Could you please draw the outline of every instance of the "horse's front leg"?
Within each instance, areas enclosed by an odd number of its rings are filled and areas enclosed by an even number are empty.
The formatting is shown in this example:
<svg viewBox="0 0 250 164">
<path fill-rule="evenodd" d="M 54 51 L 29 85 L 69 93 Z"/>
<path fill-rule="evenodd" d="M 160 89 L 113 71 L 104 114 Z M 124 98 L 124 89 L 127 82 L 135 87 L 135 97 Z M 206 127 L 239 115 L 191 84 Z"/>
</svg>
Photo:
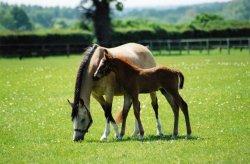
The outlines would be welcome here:
<svg viewBox="0 0 250 164">
<path fill-rule="evenodd" d="M 110 132 L 110 124 L 107 118 L 107 113 L 106 115 L 107 111 L 106 113 L 107 104 L 104 98 L 103 97 L 103 96 L 92 93 L 94 94 L 92 94 L 93 96 L 99 103 L 102 107 L 102 108 L 104 111 L 105 116 L 106 120 L 106 123 L 104 131 L 102 137 L 101 136 L 100 140 L 106 140 Z"/>
<path fill-rule="evenodd" d="M 112 115 L 112 105 L 114 94 L 114 92 L 112 91 L 108 91 L 106 94 L 106 104 L 105 115 L 107 119 L 107 122 L 111 122 L 112 125 L 114 129 L 115 133 L 117 139 L 121 139 L 118 127 Z"/>
</svg>

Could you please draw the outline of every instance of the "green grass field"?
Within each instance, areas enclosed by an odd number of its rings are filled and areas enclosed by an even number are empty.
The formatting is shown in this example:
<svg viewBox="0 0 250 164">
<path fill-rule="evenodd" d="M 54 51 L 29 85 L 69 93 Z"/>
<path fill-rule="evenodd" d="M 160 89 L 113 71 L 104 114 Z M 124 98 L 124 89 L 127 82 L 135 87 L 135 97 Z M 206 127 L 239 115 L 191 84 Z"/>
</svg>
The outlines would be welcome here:
<svg viewBox="0 0 250 164">
<path fill-rule="evenodd" d="M 162 65 L 168 65 L 182 70 L 185 76 L 184 89 L 180 92 L 189 105 L 191 123 L 193 132 L 193 139 L 187 141 L 184 136 L 186 132 L 183 114 L 180 113 L 179 131 L 180 135 L 179 139 L 175 140 L 170 139 L 173 126 L 173 115 L 169 105 L 162 95 L 158 92 L 159 102 L 159 110 L 165 136 L 160 138 L 155 136 L 156 132 L 154 114 L 150 104 L 149 95 L 140 95 L 142 110 L 141 116 L 145 131 L 145 138 L 143 142 L 129 137 L 133 131 L 134 117 L 132 112 L 129 113 L 126 135 L 123 141 L 116 141 L 112 130 L 107 143 L 99 141 L 105 125 L 104 114 L 99 104 L 93 99 L 91 103 L 91 111 L 94 122 L 83 142 L 75 144 L 72 140 L 72 124 L 70 116 L 71 111 L 66 99 L 72 99 L 73 95 L 76 72 L 81 58 L 80 56 L 39 58 L 25 58 L 24 60 L 0 58 L 0 163 L 31 163 L 35 162 L 44 163 L 68 163 L 72 162 L 83 163 L 123 163 L 127 162 L 134 163 L 168 163 L 192 163 L 248 163 L 250 159 L 250 78 L 250 56 L 247 51 L 243 52 L 234 50 L 230 55 L 211 53 L 211 55 L 195 55 L 156 56 L 157 62 Z M 122 97 L 115 97 L 113 107 L 113 113 L 121 109 L 122 103 Z"/>
</svg>

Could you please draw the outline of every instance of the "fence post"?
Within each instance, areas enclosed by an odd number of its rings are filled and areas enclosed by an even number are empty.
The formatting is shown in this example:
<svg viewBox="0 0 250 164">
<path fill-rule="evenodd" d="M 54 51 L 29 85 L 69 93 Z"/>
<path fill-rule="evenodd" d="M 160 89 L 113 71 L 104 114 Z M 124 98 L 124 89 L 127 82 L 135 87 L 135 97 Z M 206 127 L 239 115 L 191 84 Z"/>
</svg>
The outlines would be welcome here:
<svg viewBox="0 0 250 164">
<path fill-rule="evenodd" d="M 171 43 L 169 39 L 168 41 L 167 44 L 168 42 L 168 46 L 169 56 L 171 53 Z"/>
<path fill-rule="evenodd" d="M 207 54 L 211 53 L 209 51 L 210 46 L 209 48 L 209 39 L 207 39 L 206 42 Z"/>
<path fill-rule="evenodd" d="M 70 52 L 70 45 L 68 44 L 67 43 L 66 48 L 67 56 L 69 56 Z"/>
<path fill-rule="evenodd" d="M 190 54 L 189 43 L 187 40 L 187 48 L 188 54 Z"/>
<path fill-rule="evenodd" d="M 228 37 L 227 39 L 227 46 L 228 54 L 230 54 L 230 41 Z"/>
<path fill-rule="evenodd" d="M 181 40 L 180 42 L 179 40 L 179 49 L 181 55 L 182 53 Z"/>
<path fill-rule="evenodd" d="M 219 50 L 221 55 L 222 49 L 221 44 L 222 46 L 222 41 L 220 39 L 220 43 Z"/>
<path fill-rule="evenodd" d="M 248 38 L 248 43 L 249 55 L 250 53 L 250 38 Z"/>
<path fill-rule="evenodd" d="M 149 41 L 150 48 L 153 50 L 153 48 L 152 41 Z"/>
<path fill-rule="evenodd" d="M 199 52 L 202 53 L 202 51 L 203 47 L 202 49 L 203 45 L 202 47 L 203 42 L 201 40 L 199 43 Z"/>
</svg>

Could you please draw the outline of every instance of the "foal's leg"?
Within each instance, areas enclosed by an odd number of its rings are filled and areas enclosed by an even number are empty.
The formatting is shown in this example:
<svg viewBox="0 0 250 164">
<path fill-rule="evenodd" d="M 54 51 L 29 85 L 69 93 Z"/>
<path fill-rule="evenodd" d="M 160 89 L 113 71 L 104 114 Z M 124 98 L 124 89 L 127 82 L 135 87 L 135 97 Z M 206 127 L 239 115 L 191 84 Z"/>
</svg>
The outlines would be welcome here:
<svg viewBox="0 0 250 164">
<path fill-rule="evenodd" d="M 140 133 L 140 139 L 143 139 L 144 134 L 144 130 L 141 122 L 140 115 L 140 103 L 138 99 L 138 94 L 134 96 L 133 96 L 132 100 L 133 104 L 134 112 L 135 117 L 138 122 L 138 125 Z"/>
<path fill-rule="evenodd" d="M 178 129 L 179 113 L 179 107 L 177 103 L 175 101 L 172 95 L 164 89 L 159 90 L 161 91 L 161 92 L 165 97 L 169 103 L 171 107 L 174 114 L 174 126 L 173 133 L 172 137 L 175 138 L 177 137 L 178 133 Z"/>
<path fill-rule="evenodd" d="M 187 136 L 188 137 L 190 137 L 191 133 L 191 127 L 189 117 L 188 106 L 187 104 L 182 98 L 179 94 L 178 92 L 174 94 L 173 95 L 177 101 L 177 102 L 179 105 L 184 115 L 186 124 Z"/>
<path fill-rule="evenodd" d="M 162 131 L 160 120 L 158 116 L 158 102 L 156 94 L 156 92 L 151 92 L 150 94 L 151 100 L 151 104 L 154 110 L 157 123 L 157 135 L 161 135 L 163 134 Z"/>
<path fill-rule="evenodd" d="M 127 116 L 129 111 L 132 104 L 132 102 L 130 96 L 126 94 L 124 94 L 124 101 L 122 113 L 122 119 L 123 117 L 122 122 L 121 132 L 120 134 L 121 138 L 123 137 L 125 133 L 126 123 Z"/>
</svg>

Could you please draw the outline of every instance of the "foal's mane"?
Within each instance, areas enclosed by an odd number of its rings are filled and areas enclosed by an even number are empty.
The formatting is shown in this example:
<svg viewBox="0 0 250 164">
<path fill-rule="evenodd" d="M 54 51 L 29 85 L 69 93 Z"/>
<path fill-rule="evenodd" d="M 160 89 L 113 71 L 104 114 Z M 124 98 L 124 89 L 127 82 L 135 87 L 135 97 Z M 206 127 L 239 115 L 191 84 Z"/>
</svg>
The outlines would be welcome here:
<svg viewBox="0 0 250 164">
<path fill-rule="evenodd" d="M 90 46 L 85 50 L 84 55 L 82 62 L 81 62 L 78 70 L 77 75 L 75 86 L 74 99 L 72 113 L 71 115 L 72 119 L 77 115 L 78 111 L 78 107 L 80 99 L 81 85 L 82 87 L 83 76 L 86 74 L 88 66 L 90 62 L 90 60 L 95 51 L 98 46 L 99 45 L 93 44 L 95 45 Z"/>
</svg>

